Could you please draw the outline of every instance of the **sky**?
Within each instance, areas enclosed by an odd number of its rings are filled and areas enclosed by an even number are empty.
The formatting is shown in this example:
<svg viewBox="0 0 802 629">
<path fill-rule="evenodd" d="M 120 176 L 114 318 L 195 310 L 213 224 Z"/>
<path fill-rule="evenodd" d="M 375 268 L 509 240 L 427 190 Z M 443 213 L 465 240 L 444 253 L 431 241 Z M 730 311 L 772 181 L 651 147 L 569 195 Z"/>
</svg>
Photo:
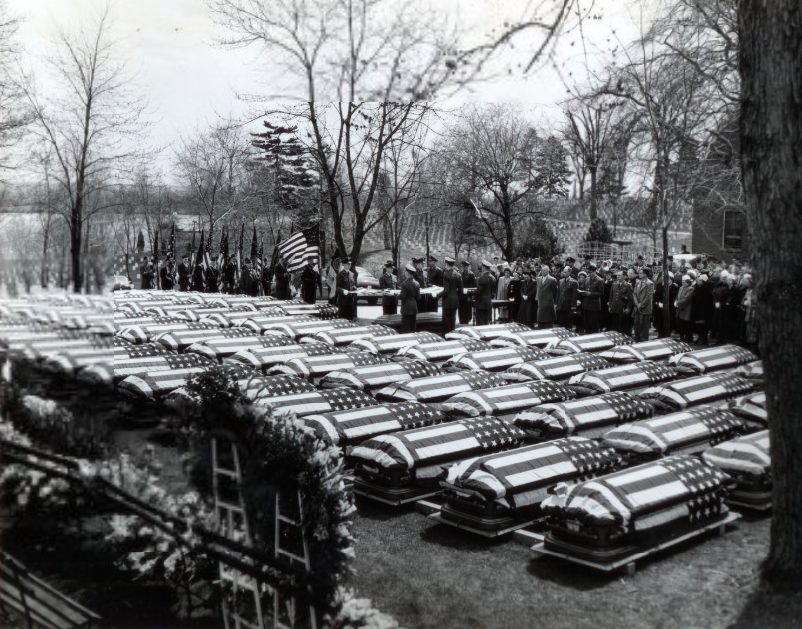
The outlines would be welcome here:
<svg viewBox="0 0 802 629">
<path fill-rule="evenodd" d="M 161 159 L 166 165 L 177 143 L 197 129 L 214 122 L 219 116 L 245 120 L 253 111 L 253 107 L 236 96 L 243 93 L 266 93 L 277 86 L 288 85 L 286 74 L 256 47 L 241 49 L 221 48 L 216 42 L 223 32 L 213 22 L 204 0 L 117 0 L 110 3 L 113 32 L 121 59 L 125 59 L 149 105 L 151 145 L 166 147 Z M 525 76 L 518 74 L 477 84 L 448 98 L 443 105 L 449 108 L 470 102 L 509 101 L 520 103 L 537 122 L 559 120 L 559 103 L 567 97 L 564 81 L 581 83 L 587 74 L 581 69 L 585 62 L 598 65 L 601 56 L 618 38 L 624 41 L 636 36 L 643 11 L 653 9 L 660 0 L 579 0 L 597 19 L 583 20 L 581 33 L 575 28 L 561 35 L 554 54 L 560 74 L 548 66 Z M 51 85 L 45 62 L 60 31 L 70 32 L 92 22 L 106 4 L 105 0 L 6 0 L 10 10 L 23 19 L 19 32 L 24 62 L 33 70 L 38 88 L 46 91 Z M 477 39 L 530 12 L 534 0 L 426 0 L 434 10 L 446 12 L 465 26 Z M 539 0 L 547 6 L 555 0 Z M 521 49 L 530 43 L 522 39 Z"/>
</svg>

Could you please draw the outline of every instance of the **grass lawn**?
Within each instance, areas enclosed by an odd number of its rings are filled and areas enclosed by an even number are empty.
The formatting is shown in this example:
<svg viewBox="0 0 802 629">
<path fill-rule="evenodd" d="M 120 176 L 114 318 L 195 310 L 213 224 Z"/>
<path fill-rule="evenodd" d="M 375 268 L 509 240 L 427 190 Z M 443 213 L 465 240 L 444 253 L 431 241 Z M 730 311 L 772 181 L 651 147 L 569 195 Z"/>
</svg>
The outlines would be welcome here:
<svg viewBox="0 0 802 629">
<path fill-rule="evenodd" d="M 634 628 L 802 627 L 802 597 L 761 594 L 758 587 L 758 567 L 768 548 L 770 518 L 744 518 L 724 536 L 705 536 L 639 563 L 636 575 L 627 578 L 623 572 L 607 575 L 547 557 L 537 558 L 525 547 L 510 540 L 492 541 L 432 522 L 409 507 L 396 510 L 360 500 L 353 527 L 357 538 L 354 586 L 360 596 L 371 598 L 376 607 L 394 616 L 405 628 L 467 627 L 495 628 L 531 627 L 575 629 Z"/>
</svg>

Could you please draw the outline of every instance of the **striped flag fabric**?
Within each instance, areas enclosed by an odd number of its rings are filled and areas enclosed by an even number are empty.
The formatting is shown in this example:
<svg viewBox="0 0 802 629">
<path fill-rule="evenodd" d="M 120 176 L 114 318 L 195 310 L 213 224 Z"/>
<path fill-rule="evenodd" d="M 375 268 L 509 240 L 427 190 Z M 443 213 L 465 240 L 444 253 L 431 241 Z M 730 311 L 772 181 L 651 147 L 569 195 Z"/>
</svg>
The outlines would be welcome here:
<svg viewBox="0 0 802 629">
<path fill-rule="evenodd" d="M 567 338 L 578 336 L 576 332 L 560 327 L 552 327 L 554 328 L 533 330 L 528 329 L 520 332 L 506 332 L 491 341 L 491 344 L 495 346 L 530 346 L 544 348 L 551 344 Z"/>
<path fill-rule="evenodd" d="M 522 444 L 523 433 L 515 426 L 493 417 L 481 417 L 450 422 L 378 436 L 367 440 L 351 450 L 350 457 L 356 464 L 356 473 L 360 474 L 360 465 L 388 470 L 405 470 L 419 480 L 440 475 L 442 464 L 481 454 L 503 450 Z"/>
<path fill-rule="evenodd" d="M 514 322 L 508 323 L 501 323 L 476 326 L 461 326 L 453 331 L 446 334 L 445 338 L 449 340 L 456 339 L 456 340 L 469 338 L 487 341 L 490 341 L 506 334 L 517 333 L 531 331 L 531 328 L 523 324 Z"/>
<path fill-rule="evenodd" d="M 446 368 L 481 370 L 497 372 L 505 370 L 515 365 L 525 362 L 548 358 L 548 354 L 542 350 L 532 347 L 498 347 L 487 350 L 465 353 L 448 360 L 445 364 Z"/>
<path fill-rule="evenodd" d="M 443 485 L 448 499 L 449 489 L 459 492 L 477 492 L 489 504 L 498 503 L 514 510 L 539 504 L 546 497 L 553 486 L 561 482 L 574 482 L 596 477 L 615 471 L 620 465 L 620 458 L 612 448 L 603 446 L 596 441 L 580 437 L 570 437 L 545 443 L 520 447 L 463 461 L 450 467 Z"/>
<path fill-rule="evenodd" d="M 515 425 L 524 430 L 532 440 L 543 441 L 560 437 L 578 435 L 592 438 L 600 436 L 612 427 L 622 423 L 651 417 L 655 411 L 651 405 L 635 397 L 623 392 L 614 392 L 597 396 L 555 403 L 543 404 L 519 413 L 514 419 Z"/>
<path fill-rule="evenodd" d="M 122 339 L 116 338 L 113 350 L 111 369 L 105 364 L 87 366 L 81 374 L 84 379 L 101 383 L 111 381 L 118 382 L 129 375 L 142 374 L 152 370 L 169 368 L 166 357 L 169 353 L 167 349 L 153 343 L 147 343 L 136 345 L 123 341 L 125 345 L 121 343 Z"/>
<path fill-rule="evenodd" d="M 646 420 L 621 425 L 605 433 L 602 439 L 604 444 L 631 458 L 638 457 L 655 458 L 675 454 L 697 454 L 721 442 L 733 438 L 742 432 L 744 426 L 733 414 L 713 407 L 701 407 L 672 413 Z"/>
<path fill-rule="evenodd" d="M 355 340 L 351 345 L 352 347 L 375 354 L 382 354 L 393 355 L 408 347 L 428 343 L 438 342 L 442 339 L 438 335 L 432 332 L 417 332 L 413 333 L 399 334 L 388 336 L 367 338 Z"/>
<path fill-rule="evenodd" d="M 229 357 L 229 360 L 243 363 L 260 370 L 267 370 L 274 366 L 285 363 L 293 359 L 320 356 L 337 353 L 334 347 L 321 343 L 307 343 L 303 344 L 293 344 L 277 347 L 253 347 L 246 350 L 240 351 Z"/>
<path fill-rule="evenodd" d="M 531 381 L 482 390 L 476 390 L 457 394 L 449 398 L 440 405 L 450 416 L 461 417 L 471 417 L 489 415 L 511 419 L 516 414 L 531 407 L 551 402 L 564 401 L 573 398 L 575 394 L 569 389 L 561 384 L 550 381 Z"/>
<path fill-rule="evenodd" d="M 441 369 L 433 364 L 422 361 L 409 360 L 402 362 L 392 362 L 348 368 L 331 372 L 322 378 L 321 386 L 329 388 L 344 386 L 369 391 L 397 382 L 417 379 L 441 374 Z"/>
<path fill-rule="evenodd" d="M 394 402 L 407 401 L 430 402 L 441 402 L 457 394 L 482 389 L 504 386 L 508 383 L 497 374 L 478 371 L 467 371 L 420 378 L 390 385 L 377 390 L 375 394 L 378 400 Z"/>
<path fill-rule="evenodd" d="M 569 385 L 581 396 L 640 388 L 676 379 L 680 376 L 676 369 L 664 363 L 644 362 L 638 362 L 584 372 L 570 378 Z"/>
<path fill-rule="evenodd" d="M 564 339 L 550 343 L 546 348 L 549 352 L 555 355 L 567 354 L 585 352 L 600 352 L 611 349 L 615 347 L 634 343 L 633 339 L 626 335 L 613 331 L 607 331 L 598 333 L 582 335 Z"/>
<path fill-rule="evenodd" d="M 352 327 L 348 326 L 323 330 L 315 333 L 304 338 L 309 338 L 336 346 L 342 346 L 349 345 L 355 341 L 360 339 L 393 336 L 398 334 L 395 330 L 387 326 L 379 324 L 374 324 L 366 326 L 356 326 Z"/>
<path fill-rule="evenodd" d="M 285 240 L 279 243 L 278 247 L 279 255 L 285 260 L 285 264 L 287 271 L 292 272 L 302 269 L 305 265 L 308 258 L 313 257 L 316 264 L 319 264 L 320 256 L 319 246 L 320 242 L 319 228 L 319 224 L 316 224 L 311 227 L 299 232 L 294 233 Z"/>
<path fill-rule="evenodd" d="M 132 325 L 123 327 L 116 333 L 121 337 L 134 343 L 142 343 L 153 340 L 160 335 L 169 332 L 176 332 L 182 330 L 214 329 L 211 325 L 179 320 L 171 320 L 168 322 L 158 321 L 151 324 L 141 325 Z"/>
<path fill-rule="evenodd" d="M 757 485 L 762 481 L 769 481 L 771 467 L 769 430 L 764 430 L 748 435 L 739 437 L 720 444 L 702 453 L 702 457 L 707 463 L 715 466 L 723 471 L 736 477 L 741 476 L 752 477 L 752 484 Z"/>
<path fill-rule="evenodd" d="M 183 351 L 193 344 L 200 343 L 207 340 L 242 338 L 254 335 L 251 331 L 241 328 L 210 328 L 203 327 L 199 328 L 194 328 L 173 330 L 156 335 L 151 340 L 166 347 L 174 351 Z"/>
<path fill-rule="evenodd" d="M 255 398 L 254 404 L 278 414 L 292 413 L 297 417 L 303 417 L 314 414 L 328 413 L 372 406 L 376 405 L 376 400 L 365 392 L 347 388 L 338 389 L 309 391 L 296 394 L 284 395 L 268 395 Z"/>
<path fill-rule="evenodd" d="M 566 380 L 573 376 L 595 369 L 604 369 L 612 365 L 598 354 L 579 353 L 521 363 L 507 369 L 503 375 L 506 379 L 513 381 L 538 380 L 552 380 L 559 381 Z"/>
<path fill-rule="evenodd" d="M 674 356 L 669 361 L 686 372 L 700 374 L 726 369 L 731 369 L 750 362 L 756 361 L 758 357 L 751 351 L 738 345 L 728 344 L 697 350 Z"/>
<path fill-rule="evenodd" d="M 722 503 L 728 476 L 694 456 L 676 455 L 609 474 L 596 479 L 569 486 L 558 485 L 556 491 L 541 503 L 542 509 L 556 520 L 565 523 L 570 520 L 578 523 L 582 530 L 603 526 L 615 526 L 632 534 L 629 539 L 622 540 L 622 544 L 639 543 L 646 539 L 654 539 L 654 531 L 660 531 L 668 535 L 678 530 L 716 519 L 727 510 Z"/>
<path fill-rule="evenodd" d="M 639 342 L 629 345 L 617 346 L 609 350 L 604 351 L 598 354 L 614 363 L 623 363 L 641 361 L 661 361 L 666 360 L 678 354 L 692 351 L 692 346 L 685 342 L 671 338 L 660 338 L 647 341 Z"/>
<path fill-rule="evenodd" d="M 660 411 L 669 412 L 707 403 L 711 403 L 749 393 L 755 388 L 754 382 L 743 379 L 731 373 L 714 373 L 706 375 L 693 377 L 650 387 L 639 393 L 640 398 L 648 401 Z"/>
<path fill-rule="evenodd" d="M 171 228 L 167 254 L 172 258 L 174 262 L 176 259 L 176 252 L 175 248 L 176 240 L 176 226 L 174 221 Z"/>
<path fill-rule="evenodd" d="M 730 401 L 728 405 L 729 410 L 737 416 L 759 427 L 768 427 L 768 412 L 766 402 L 766 395 L 764 391 L 755 393 L 740 397 Z"/>
<path fill-rule="evenodd" d="M 269 369 L 268 373 L 272 375 L 296 375 L 313 381 L 321 378 L 334 371 L 355 367 L 379 364 L 389 362 L 387 358 L 359 352 L 351 353 L 336 353 L 290 359 L 276 365 Z"/>
<path fill-rule="evenodd" d="M 412 402 L 398 403 L 369 406 L 357 409 L 349 409 L 336 412 L 310 415 L 303 418 L 304 423 L 312 427 L 320 437 L 329 443 L 342 447 L 353 445 L 379 435 L 428 426 L 442 423 L 445 419 L 443 413 L 433 406 Z"/>
<path fill-rule="evenodd" d="M 192 354 L 180 354 L 170 353 L 163 357 L 166 364 L 166 369 L 150 370 L 144 374 L 127 376 L 119 383 L 118 387 L 121 392 L 130 396 L 148 399 L 152 400 L 163 396 L 180 387 L 184 386 L 189 376 L 206 371 L 212 364 L 208 359 Z"/>
<path fill-rule="evenodd" d="M 230 357 L 239 352 L 244 352 L 254 348 L 278 348 L 293 344 L 291 340 L 281 336 L 264 336 L 251 334 L 221 337 L 202 340 L 187 346 L 185 352 L 197 354 L 218 362 Z M 249 330 L 238 328 L 243 332 L 250 332 Z"/>
<path fill-rule="evenodd" d="M 443 362 L 458 354 L 477 351 L 488 350 L 492 348 L 487 342 L 474 339 L 460 339 L 462 340 L 441 341 L 430 343 L 423 343 L 406 347 L 398 352 L 398 356 L 403 356 L 430 362 Z"/>
<path fill-rule="evenodd" d="M 241 304 L 233 307 L 229 306 L 222 306 L 208 304 L 201 306 L 196 305 L 172 310 L 171 315 L 176 318 L 188 321 L 197 322 L 201 320 L 210 317 L 215 314 L 219 314 L 223 315 L 237 313 L 244 313 L 255 314 L 259 311 L 252 306 L 247 304 Z"/>
<path fill-rule="evenodd" d="M 757 360 L 738 366 L 734 371 L 735 374 L 741 377 L 752 380 L 762 381 L 764 376 L 762 360 Z"/>
<path fill-rule="evenodd" d="M 358 326 L 351 321 L 344 319 L 336 319 L 328 321 L 324 321 L 317 319 L 313 319 L 301 321 L 296 319 L 292 321 L 276 321 L 271 324 L 271 329 L 278 331 L 293 339 L 298 340 L 306 336 L 312 337 L 315 333 L 336 329 L 353 328 Z"/>
</svg>

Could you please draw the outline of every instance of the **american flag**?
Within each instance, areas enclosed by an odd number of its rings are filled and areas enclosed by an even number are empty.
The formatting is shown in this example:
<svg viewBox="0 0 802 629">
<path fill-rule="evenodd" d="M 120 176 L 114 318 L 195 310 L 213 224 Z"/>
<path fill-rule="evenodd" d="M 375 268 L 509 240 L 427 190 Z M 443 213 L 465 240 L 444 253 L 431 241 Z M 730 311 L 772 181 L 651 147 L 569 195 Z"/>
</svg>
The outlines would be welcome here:
<svg viewBox="0 0 802 629">
<path fill-rule="evenodd" d="M 751 382 L 730 373 L 715 373 L 707 375 L 698 376 L 647 388 L 639 394 L 641 398 L 648 401 L 662 411 L 682 410 L 688 407 L 713 402 L 746 394 L 752 391 L 755 385 Z"/>
<path fill-rule="evenodd" d="M 734 370 L 734 373 L 739 376 L 748 379 L 762 381 L 764 374 L 762 360 L 758 360 L 741 365 Z"/>
<path fill-rule="evenodd" d="M 639 388 L 676 379 L 679 375 L 675 368 L 663 363 L 645 362 L 637 362 L 639 363 L 620 365 L 597 370 L 588 371 L 574 376 L 569 380 L 569 385 L 576 390 L 579 395 L 590 395 Z"/>
<path fill-rule="evenodd" d="M 574 393 L 569 389 L 561 384 L 550 381 L 531 381 L 488 389 L 471 391 L 457 394 L 447 399 L 441 406 L 448 413 L 453 416 L 468 416 L 495 415 L 501 417 L 515 414 L 530 407 L 551 402 L 564 401 L 574 397 Z"/>
<path fill-rule="evenodd" d="M 372 406 L 329 413 L 310 415 L 304 418 L 304 423 L 313 427 L 319 436 L 334 445 L 348 446 L 382 434 L 390 433 L 438 424 L 444 421 L 444 415 L 433 406 L 412 402 Z"/>
<path fill-rule="evenodd" d="M 531 331 L 531 328 L 520 323 L 513 322 L 509 323 L 492 324 L 477 326 L 462 326 L 453 331 L 446 334 L 445 338 L 450 340 L 455 339 L 457 340 L 470 338 L 481 340 L 490 341 L 506 334 Z"/>
<path fill-rule="evenodd" d="M 675 356 L 670 359 L 671 363 L 692 373 L 706 373 L 710 371 L 733 368 L 743 364 L 755 361 L 759 358 L 748 349 L 735 345 L 729 344 L 693 351 Z"/>
<path fill-rule="evenodd" d="M 530 346 L 544 348 L 550 344 L 558 342 L 561 340 L 577 336 L 578 335 L 574 332 L 561 327 L 553 327 L 553 328 L 538 330 L 528 330 L 520 332 L 507 332 L 492 340 L 491 344 L 495 346 Z"/>
<path fill-rule="evenodd" d="M 604 443 L 620 452 L 639 455 L 662 456 L 673 454 L 696 454 L 709 447 L 738 435 L 742 428 L 739 421 L 732 414 L 713 407 L 691 409 L 619 426 L 605 433 L 603 437 Z"/>
<path fill-rule="evenodd" d="M 487 372 L 476 371 L 472 372 L 459 372 L 421 378 L 395 384 L 380 389 L 375 392 L 377 399 L 388 401 L 404 401 L 437 402 L 445 400 L 454 395 L 479 389 L 485 389 L 503 386 L 508 383 L 498 375 Z"/>
<path fill-rule="evenodd" d="M 196 305 L 188 307 L 184 306 L 183 308 L 173 311 L 173 316 L 183 320 L 196 322 L 209 317 L 215 314 L 245 313 L 256 314 L 256 309 L 245 304 L 241 304 L 234 307 L 228 306 L 209 305 L 200 306 Z"/>
<path fill-rule="evenodd" d="M 275 397 L 284 397 L 314 392 L 314 386 L 302 379 L 291 376 L 264 376 L 249 367 L 242 365 L 228 364 L 223 367 L 237 380 L 237 384 L 243 394 L 252 400 L 260 400 Z M 166 401 L 173 401 L 191 398 L 185 387 L 179 387 L 171 392 L 165 397 Z"/>
<path fill-rule="evenodd" d="M 763 391 L 737 398 L 729 402 L 728 406 L 732 413 L 750 422 L 764 427 L 768 427 L 768 413 L 766 403 L 766 395 Z"/>
<path fill-rule="evenodd" d="M 704 452 L 702 456 L 706 462 L 734 476 L 744 475 L 761 480 L 767 479 L 770 475 L 771 464 L 769 430 L 764 430 L 753 434 L 737 438 L 720 444 Z"/>
<path fill-rule="evenodd" d="M 494 417 L 482 417 L 451 422 L 374 437 L 353 448 L 349 457 L 355 462 L 387 469 L 414 470 L 418 479 L 427 474 L 440 474 L 439 464 L 481 454 L 503 450 L 521 444 L 524 434 L 514 426 Z M 425 472 L 422 467 L 430 467 Z"/>
<path fill-rule="evenodd" d="M 168 368 L 166 357 L 171 354 L 166 348 L 152 343 L 147 343 L 136 345 L 123 341 L 125 345 L 118 343 L 123 340 L 116 337 L 113 352 L 111 371 L 108 371 L 108 365 L 91 366 L 84 369 L 82 375 L 89 378 L 93 373 L 99 382 L 103 382 L 112 379 L 117 382 L 130 375 L 145 374 L 150 371 Z"/>
<path fill-rule="evenodd" d="M 10 355 L 18 354 L 30 360 L 38 360 L 50 355 L 65 351 L 90 350 L 99 348 L 111 350 L 106 340 L 102 336 L 92 338 L 37 338 L 29 340 L 16 340 L 8 343 L 8 350 Z"/>
<path fill-rule="evenodd" d="M 302 269 L 310 256 L 314 258 L 316 264 L 319 263 L 320 256 L 319 247 L 320 240 L 319 231 L 319 223 L 307 229 L 293 234 L 283 241 L 278 244 L 279 255 L 285 260 L 286 267 L 289 272 L 293 272 Z"/>
<path fill-rule="evenodd" d="M 176 253 L 175 249 L 176 237 L 176 227 L 175 222 L 173 222 L 170 235 L 168 249 L 168 254 L 174 262 L 176 259 Z"/>
<path fill-rule="evenodd" d="M 370 391 L 393 383 L 442 374 L 440 368 L 432 364 L 421 361 L 409 360 L 410 361 L 384 363 L 343 369 L 330 372 L 321 381 L 321 386 L 332 388 L 344 386 Z"/>
<path fill-rule="evenodd" d="M 306 343 L 304 344 L 293 344 L 277 347 L 258 347 L 238 352 L 231 356 L 229 360 L 244 363 L 258 369 L 265 370 L 293 359 L 298 358 L 321 356 L 335 353 L 335 349 L 331 346 L 321 343 Z M 265 336 L 267 340 L 273 337 Z"/>
<path fill-rule="evenodd" d="M 269 374 L 278 374 L 297 375 L 312 380 L 321 378 L 333 371 L 355 367 L 390 362 L 386 358 L 360 352 L 352 353 L 337 353 L 289 359 L 269 369 Z"/>
<path fill-rule="evenodd" d="M 119 390 L 133 397 L 141 397 L 152 399 L 163 396 L 176 389 L 185 385 L 188 377 L 194 374 L 200 373 L 208 369 L 212 363 L 206 359 L 193 354 L 171 354 L 163 357 L 167 367 L 163 369 L 149 369 L 146 374 L 126 376 L 119 384 Z"/>
<path fill-rule="evenodd" d="M 289 337 L 297 340 L 305 336 L 312 336 L 319 332 L 335 329 L 352 328 L 357 326 L 351 321 L 344 319 L 337 319 L 329 321 L 324 321 L 317 319 L 313 319 L 300 321 L 296 318 L 295 320 L 285 322 L 277 321 L 271 324 L 271 329 L 279 331 Z"/>
<path fill-rule="evenodd" d="M 66 351 L 56 352 L 43 357 L 42 367 L 68 375 L 75 375 L 84 368 L 95 365 L 102 365 L 108 369 L 113 367 L 112 349 L 110 344 L 103 347 L 94 347 L 72 348 Z"/>
<path fill-rule="evenodd" d="M 377 337 L 384 337 L 397 335 L 397 332 L 390 327 L 378 324 L 374 325 L 336 328 L 319 331 L 309 336 L 310 338 L 336 346 L 341 346 L 348 345 L 357 340 L 364 339 L 371 339 Z"/>
<path fill-rule="evenodd" d="M 527 362 L 511 367 L 504 373 L 504 377 L 514 381 L 529 380 L 565 380 L 571 377 L 593 369 L 603 369 L 610 366 L 609 362 L 600 356 L 595 354 L 579 353 Z"/>
<path fill-rule="evenodd" d="M 181 329 L 165 332 L 151 338 L 153 341 L 175 351 L 183 351 L 191 345 L 208 340 L 217 339 L 222 339 L 243 338 L 249 336 L 254 336 L 252 332 L 243 328 L 212 328 L 202 327 L 193 329 Z"/>
<path fill-rule="evenodd" d="M 213 326 L 196 322 L 190 322 L 173 319 L 168 322 L 157 321 L 151 324 L 141 325 L 133 325 L 122 327 L 117 334 L 121 337 L 134 343 L 142 343 L 152 340 L 161 334 L 183 330 L 209 329 Z"/>
<path fill-rule="evenodd" d="M 520 508 L 540 503 L 548 494 L 551 487 L 561 482 L 574 482 L 586 480 L 614 471 L 620 466 L 620 458 L 612 448 L 603 446 L 596 441 L 579 437 L 571 437 L 540 444 L 526 446 L 467 460 L 456 464 L 449 468 L 444 486 L 447 490 L 451 488 L 478 492 L 490 502 L 499 502 L 512 509 Z"/>
<path fill-rule="evenodd" d="M 557 354 L 567 354 L 585 352 L 601 352 L 617 346 L 631 344 L 634 342 L 632 338 L 618 332 L 608 331 L 598 333 L 582 335 L 565 339 L 550 343 L 546 348 L 550 353 Z"/>
<path fill-rule="evenodd" d="M 722 502 L 727 475 L 693 456 L 676 455 L 571 486 L 559 485 L 557 491 L 541 503 L 542 509 L 560 520 L 573 520 L 590 527 L 597 525 L 615 525 L 634 532 L 637 540 L 638 534 L 654 529 L 686 524 L 692 525 L 718 517 L 723 511 Z"/>
<path fill-rule="evenodd" d="M 328 390 L 318 390 L 283 396 L 266 396 L 255 399 L 254 404 L 267 408 L 277 413 L 292 413 L 299 417 L 303 417 L 314 414 L 334 412 L 371 406 L 376 405 L 376 400 L 366 393 L 357 390 L 346 388 Z"/>
<path fill-rule="evenodd" d="M 660 361 L 665 360 L 677 354 L 691 351 L 692 347 L 688 343 L 672 338 L 662 338 L 617 347 L 599 353 L 599 355 L 615 363 L 621 363 L 639 361 Z"/>
<path fill-rule="evenodd" d="M 501 347 L 475 352 L 470 352 L 459 355 L 447 361 L 446 366 L 464 369 L 492 371 L 503 371 L 515 365 L 528 361 L 549 358 L 548 354 L 541 350 L 533 347 Z"/>
<path fill-rule="evenodd" d="M 577 434 L 588 437 L 598 437 L 612 427 L 622 423 L 652 417 L 654 410 L 651 405 L 635 397 L 623 392 L 614 392 L 592 397 L 563 402 L 543 404 L 520 413 L 514 419 L 515 424 L 526 431 L 532 438 L 540 441 Z"/>
<path fill-rule="evenodd" d="M 440 342 L 440 337 L 432 332 L 416 332 L 414 333 L 398 334 L 390 336 L 377 337 L 373 337 L 365 339 L 358 339 L 352 343 L 352 347 L 360 349 L 375 354 L 395 354 L 405 348 L 426 343 Z"/>
<path fill-rule="evenodd" d="M 465 339 L 461 340 L 441 341 L 429 343 L 424 343 L 407 347 L 398 352 L 398 355 L 433 362 L 443 362 L 456 355 L 468 352 L 487 350 L 492 348 L 487 342 L 474 339 Z"/>
<path fill-rule="evenodd" d="M 200 341 L 189 345 L 186 349 L 186 353 L 195 353 L 216 361 L 221 361 L 239 352 L 247 351 L 253 348 L 277 348 L 292 344 L 291 340 L 281 336 L 265 336 L 255 335 L 251 334 L 228 337 L 219 337 Z M 249 332 L 249 330 L 236 328 L 234 330 Z"/>
</svg>

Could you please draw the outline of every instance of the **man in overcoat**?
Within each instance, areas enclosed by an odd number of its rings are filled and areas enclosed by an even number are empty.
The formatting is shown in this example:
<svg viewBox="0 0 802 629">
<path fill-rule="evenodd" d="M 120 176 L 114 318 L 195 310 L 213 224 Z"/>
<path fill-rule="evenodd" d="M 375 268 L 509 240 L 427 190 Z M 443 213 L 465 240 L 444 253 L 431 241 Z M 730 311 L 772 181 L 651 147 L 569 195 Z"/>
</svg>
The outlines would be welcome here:
<svg viewBox="0 0 802 629">
<path fill-rule="evenodd" d="M 445 258 L 446 267 L 442 276 L 443 295 L 442 300 L 442 308 L 443 334 L 453 331 L 456 326 L 456 319 L 462 287 L 462 278 L 459 272 L 454 268 L 455 260 L 449 256 Z"/>
</svg>

